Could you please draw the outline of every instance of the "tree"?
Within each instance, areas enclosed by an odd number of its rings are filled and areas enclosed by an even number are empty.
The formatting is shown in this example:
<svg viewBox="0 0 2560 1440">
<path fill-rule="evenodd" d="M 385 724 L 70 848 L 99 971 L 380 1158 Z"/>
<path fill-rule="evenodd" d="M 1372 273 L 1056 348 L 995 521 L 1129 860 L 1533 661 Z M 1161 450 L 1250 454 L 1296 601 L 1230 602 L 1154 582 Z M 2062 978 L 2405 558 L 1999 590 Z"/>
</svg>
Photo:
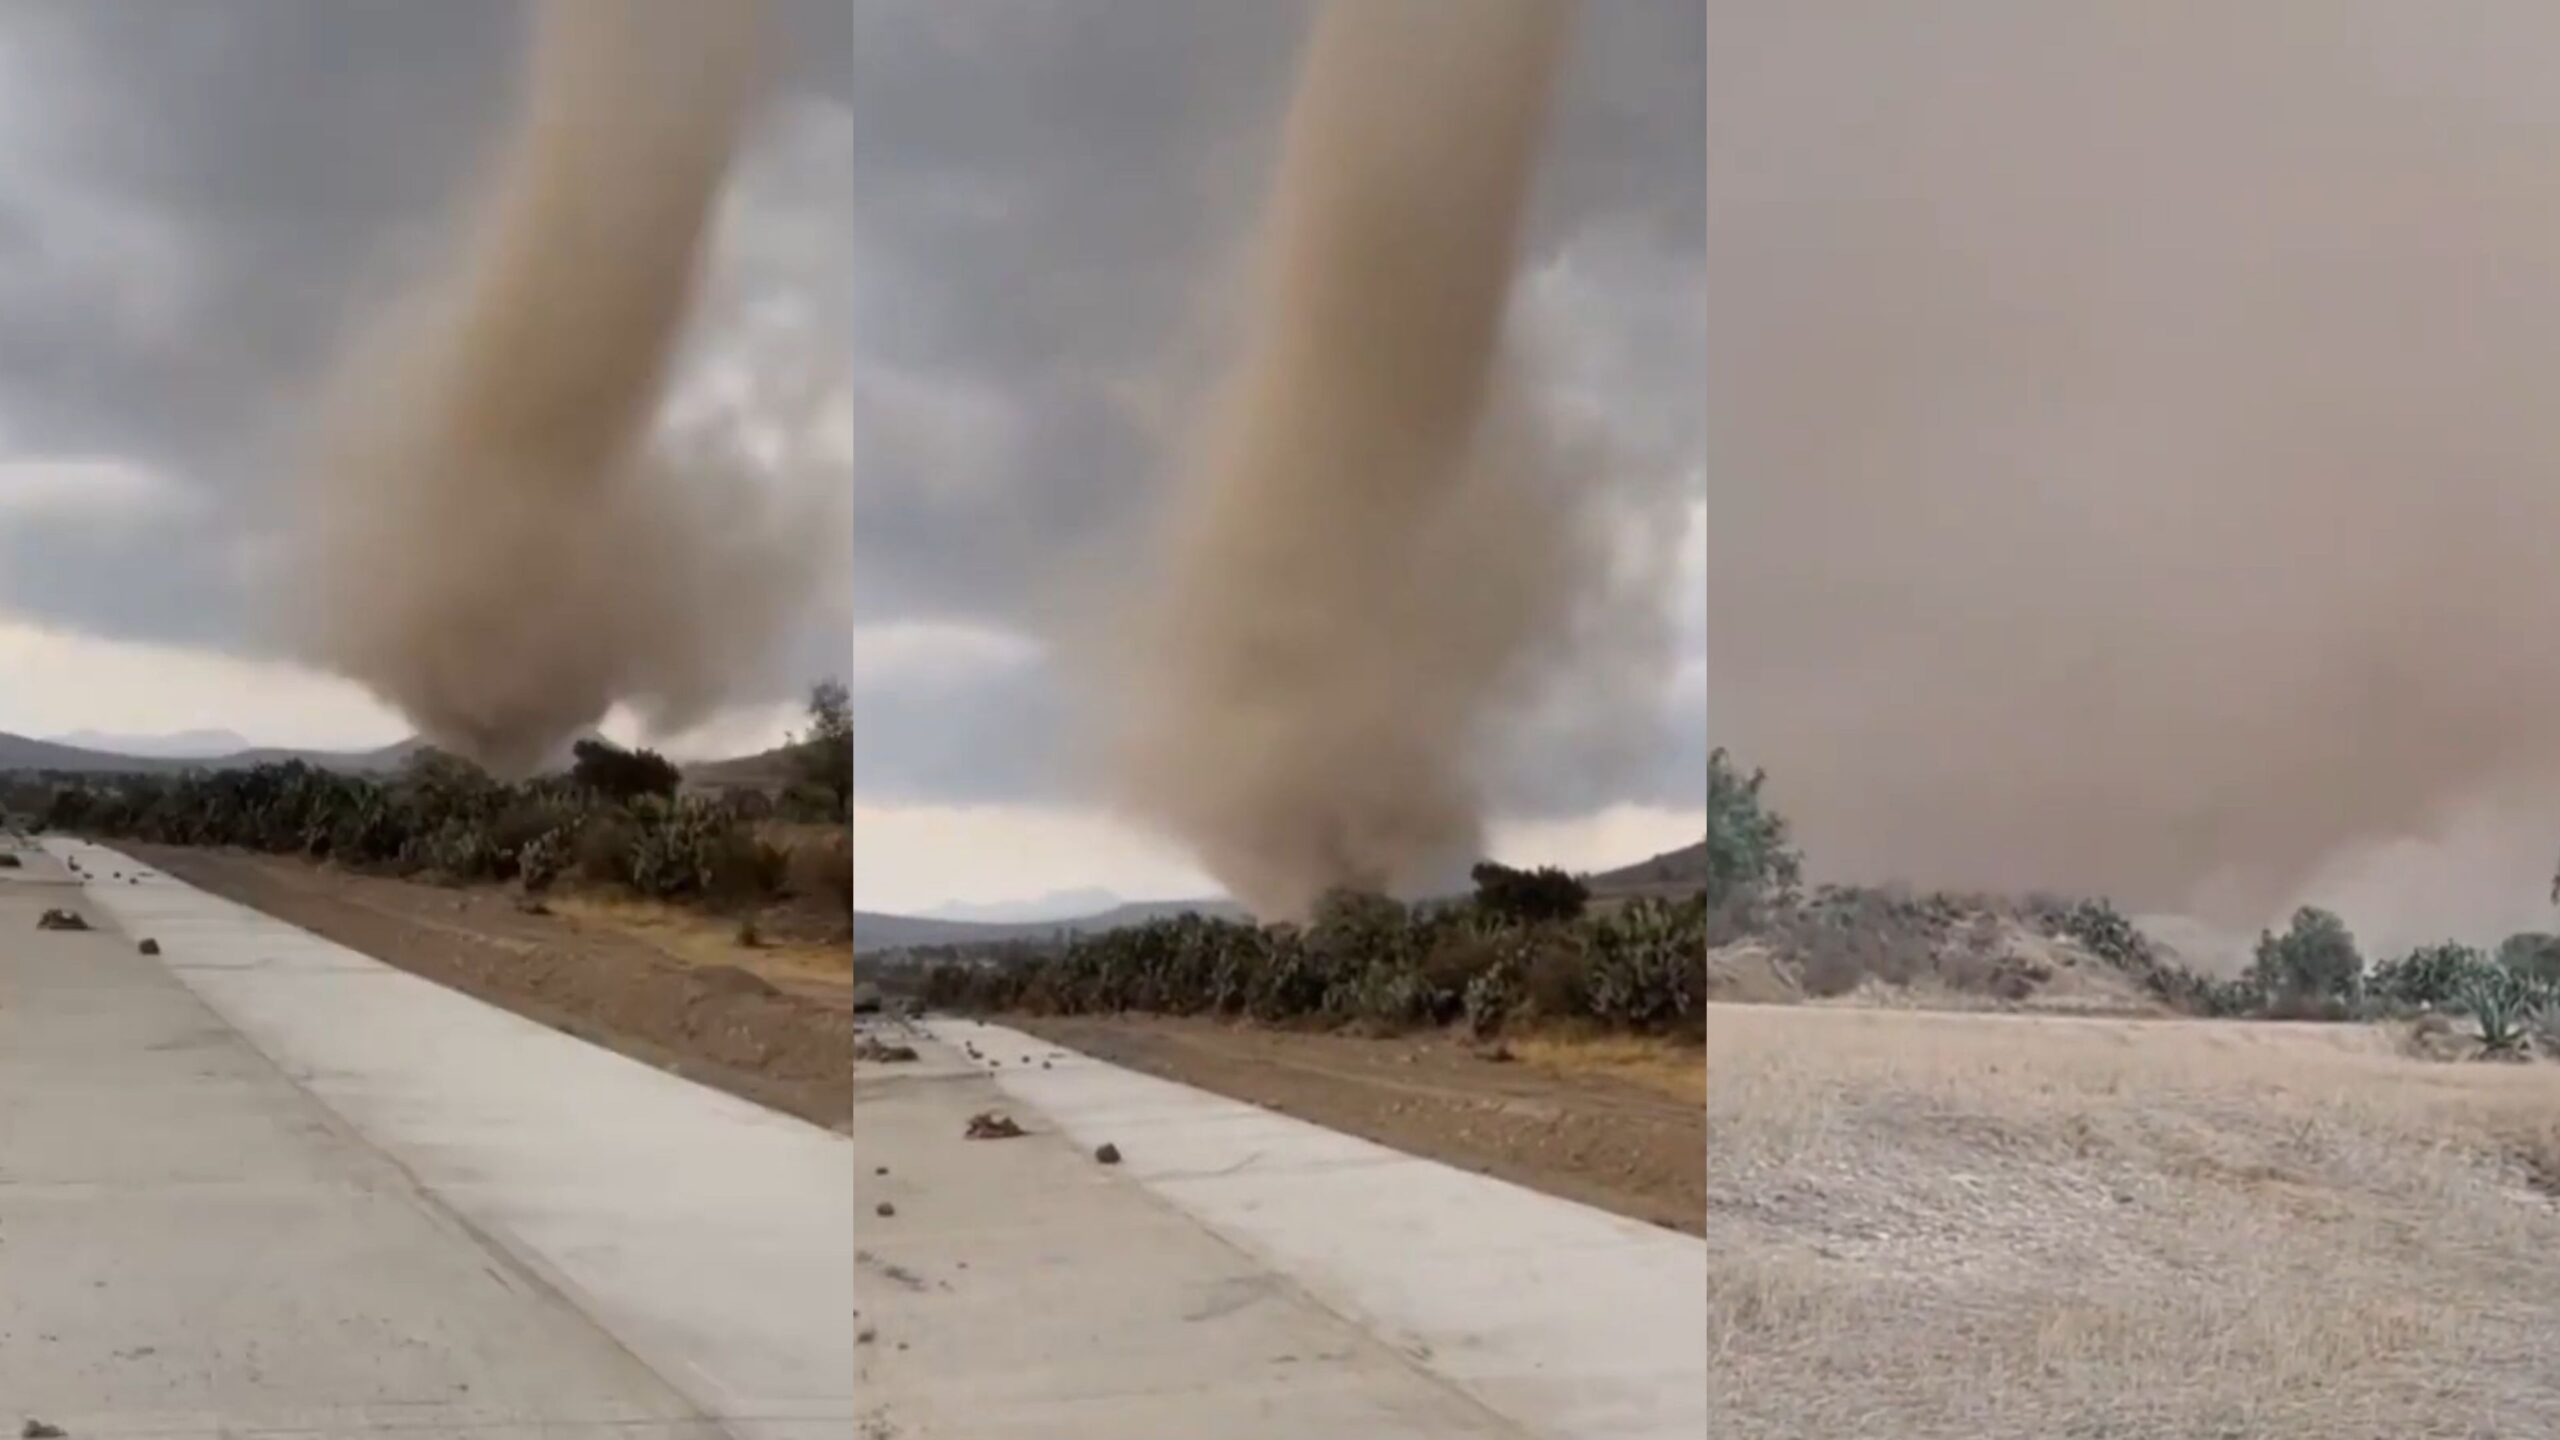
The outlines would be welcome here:
<svg viewBox="0 0 2560 1440">
<path fill-rule="evenodd" d="M 2407 1005 L 2443 1006 L 2457 1003 L 2467 991 L 2493 970 L 2489 963 L 2476 949 L 2450 941 L 2418 948 L 2402 958 L 2377 964 L 2368 983 L 2369 990 L 2385 999 Z"/>
<path fill-rule="evenodd" d="M 2316 907 L 2304 907 L 2296 911 L 2286 932 L 2281 935 L 2263 932 L 2256 947 L 2252 973 L 2259 987 L 2272 995 L 2291 998 L 2351 998 L 2360 987 L 2364 965 L 2351 932 L 2336 914 Z"/>
<path fill-rule="evenodd" d="M 1801 856 L 1791 843 L 1787 820 L 1764 803 L 1762 796 L 1767 774 L 1755 768 L 1746 778 L 1723 748 L 1711 751 L 1709 768 L 1708 889 L 1711 906 L 1721 907 L 1736 899 L 1783 898 L 1793 893 L 1801 878 Z"/>
<path fill-rule="evenodd" d="M 601 738 L 586 738 L 574 743 L 571 776 L 573 783 L 593 793 L 623 803 L 642 795 L 674 796 L 681 783 L 681 773 L 674 764 L 650 749 L 626 749 Z"/>
<path fill-rule="evenodd" d="M 2539 982 L 2560 982 L 2560 936 L 2538 932 L 2521 932 L 2508 937 L 2496 948 L 2495 959 L 2498 966 L 2522 979 Z"/>
<path fill-rule="evenodd" d="M 1487 913 L 1516 922 L 1569 921 L 1582 915 L 1589 898 L 1588 887 L 1573 875 L 1551 866 L 1526 871 L 1488 861 L 1475 865 L 1470 873 L 1476 887 L 1475 904 Z"/>
<path fill-rule="evenodd" d="M 796 760 L 804 782 L 830 794 L 839 813 L 849 813 L 853 784 L 853 732 L 848 688 L 838 680 L 828 679 L 813 686 L 807 704 L 810 727 L 808 734 L 799 740 Z"/>
</svg>

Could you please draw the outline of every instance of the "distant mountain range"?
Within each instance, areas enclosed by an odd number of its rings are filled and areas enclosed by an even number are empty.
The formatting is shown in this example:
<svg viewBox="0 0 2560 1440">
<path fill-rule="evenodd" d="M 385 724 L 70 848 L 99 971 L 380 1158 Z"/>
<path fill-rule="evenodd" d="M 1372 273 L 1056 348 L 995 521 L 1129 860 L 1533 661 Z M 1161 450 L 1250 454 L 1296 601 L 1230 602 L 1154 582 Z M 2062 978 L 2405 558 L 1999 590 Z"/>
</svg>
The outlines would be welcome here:
<svg viewBox="0 0 2560 1440">
<path fill-rule="evenodd" d="M 162 735 L 123 735 L 84 730 L 46 740 L 0 731 L 0 771 L 55 771 L 71 773 L 163 773 L 192 769 L 233 769 L 299 760 L 317 767 L 351 773 L 379 773 L 395 770 L 426 743 L 416 737 L 371 750 L 341 751 L 258 746 L 229 730 L 201 730 Z M 687 782 L 705 789 L 753 788 L 780 789 L 796 775 L 797 746 L 783 746 L 753 755 L 681 765 Z M 570 761 L 565 748 L 553 763 L 563 769 Z"/>
<path fill-rule="evenodd" d="M 51 771 L 98 774 L 171 772 L 192 769 L 227 769 L 298 760 L 323 768 L 358 773 L 382 772 L 395 769 L 424 742 L 413 739 L 367 751 L 331 751 L 247 746 L 211 753 L 187 751 L 188 736 L 159 737 L 149 750 L 97 748 L 0 732 L 0 771 Z M 195 732 L 207 736 L 228 732 Z"/>
<path fill-rule="evenodd" d="M 1248 913 L 1233 901 L 1218 899 L 1124 902 L 1093 913 L 1065 918 L 1004 923 L 976 922 L 856 910 L 853 923 L 855 953 L 925 946 L 999 943 L 1016 940 L 1042 940 L 1060 933 L 1083 934 L 1101 932 L 1193 912 L 1216 918 L 1245 919 Z"/>
<path fill-rule="evenodd" d="M 1105 889 L 1085 888 L 1059 891 L 1025 900 L 987 903 L 952 902 L 921 912 L 917 918 L 972 923 L 1015 924 L 1051 923 L 1107 911 L 1123 904 L 1121 897 Z"/>
<path fill-rule="evenodd" d="M 947 906 L 921 916 L 856 910 L 853 929 L 856 954 L 924 946 L 994 944 L 1009 941 L 1046 939 L 1060 933 L 1096 933 L 1190 912 L 1216 918 L 1245 919 L 1248 912 L 1230 899 L 1198 899 L 1109 904 L 1090 913 L 1059 919 L 1048 918 L 1003 922 L 949 918 L 955 907 Z M 1702 839 L 1629 866 L 1584 877 L 1596 900 L 1615 900 L 1647 895 L 1684 895 L 1702 891 L 1706 882 L 1706 841 Z M 1044 897 L 1025 905 L 1037 905 L 1059 897 Z M 1110 901 L 1107 891 L 1093 894 Z"/>
<path fill-rule="evenodd" d="M 227 729 L 187 730 L 167 735 L 127 735 L 84 730 L 48 737 L 46 742 L 78 749 L 154 758 L 206 758 L 242 753 L 256 748 L 249 739 Z"/>
</svg>

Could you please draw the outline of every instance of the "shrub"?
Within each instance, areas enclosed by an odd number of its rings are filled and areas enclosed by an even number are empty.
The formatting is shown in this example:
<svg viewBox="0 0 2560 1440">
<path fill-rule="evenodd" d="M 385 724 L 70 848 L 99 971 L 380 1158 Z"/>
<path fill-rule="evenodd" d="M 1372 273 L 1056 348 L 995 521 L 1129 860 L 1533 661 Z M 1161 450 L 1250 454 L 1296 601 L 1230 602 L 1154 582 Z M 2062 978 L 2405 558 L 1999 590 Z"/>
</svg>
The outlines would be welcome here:
<svg viewBox="0 0 2560 1440">
<path fill-rule="evenodd" d="M 2473 981 L 2492 968 L 2487 958 L 2473 948 L 2449 941 L 2412 950 L 2409 954 L 2377 965 L 2366 983 L 2369 993 L 2390 1003 L 2414 1007 L 2441 1007 L 2458 1003 Z"/>
<path fill-rule="evenodd" d="M 537 893 L 549 889 L 574 861 L 577 833 L 571 826 L 563 825 L 546 831 L 525 844 L 517 855 L 518 877 L 527 891 Z"/>
<path fill-rule="evenodd" d="M 853 734 L 849 692 L 841 682 L 830 679 L 813 687 L 806 705 L 810 726 L 808 735 L 796 742 L 791 756 L 807 799 L 823 794 L 826 818 L 849 817 L 853 779 Z"/>
<path fill-rule="evenodd" d="M 628 884 L 642 895 L 664 899 L 711 894 L 717 885 L 722 853 L 731 837 L 731 825 L 712 804 L 688 798 L 667 802 L 645 797 L 628 808 L 639 829 L 630 851 Z"/>
<path fill-rule="evenodd" d="M 1479 1036 L 1497 1034 L 1526 1004 L 1525 966 L 1518 952 L 1506 952 L 1498 955 L 1492 964 L 1469 979 L 1462 998 L 1462 1012 L 1470 1029 Z"/>
<path fill-rule="evenodd" d="M 2360 992 L 2363 964 L 2351 933 L 2337 915 L 2311 906 L 2297 910 L 2286 933 L 2261 933 L 2250 975 L 2257 988 L 2273 1000 L 2352 999 Z"/>
<path fill-rule="evenodd" d="M 1421 960 L 1421 977 L 1431 993 L 1429 1020 L 1444 1024 L 1463 1016 L 1480 1029 L 1471 998 L 1478 980 L 1504 965 L 1517 939 L 1497 926 L 1454 927 L 1434 937 Z"/>
<path fill-rule="evenodd" d="M 1766 772 L 1755 770 L 1745 777 L 1722 747 L 1711 751 L 1709 769 L 1708 896 L 1710 904 L 1736 925 L 1752 924 L 1754 908 L 1765 901 L 1783 901 L 1793 895 L 1801 877 L 1801 855 L 1792 845 L 1787 820 L 1763 801 Z"/>
<path fill-rule="evenodd" d="M 1530 949 L 1522 980 L 1524 1016 L 1544 1020 L 1569 1019 L 1585 1012 L 1584 974 L 1587 957 L 1578 940 L 1568 934 L 1543 935 Z"/>
<path fill-rule="evenodd" d="M 1705 907 L 1641 899 L 1589 928 L 1590 961 L 1583 982 L 1589 1014 L 1610 1025 L 1642 1030 L 1682 1027 L 1703 1021 L 1705 996 Z"/>
<path fill-rule="evenodd" d="M 1523 871 L 1488 861 L 1474 865 L 1470 874 L 1475 886 L 1474 902 L 1479 909 L 1502 920 L 1524 924 L 1578 919 L 1583 913 L 1590 894 L 1583 881 L 1553 866 Z"/>
<path fill-rule="evenodd" d="M 573 747 L 572 783 L 596 795 L 621 804 L 643 796 L 673 798 L 682 782 L 679 768 L 654 751 L 643 749 L 627 749 L 600 738 L 580 739 Z"/>
<path fill-rule="evenodd" d="M 617 811 L 590 816 L 576 832 L 573 853 L 574 867 L 582 879 L 595 884 L 620 885 L 632 883 L 635 859 L 641 840 L 641 826 L 633 816 Z"/>
<path fill-rule="evenodd" d="M 713 839 L 704 894 L 721 903 L 747 902 L 771 896 L 783 890 L 791 858 L 786 851 L 757 837 L 744 827 L 731 821 Z"/>
<path fill-rule="evenodd" d="M 2499 967 L 2526 980 L 2545 984 L 2560 983 L 2560 936 L 2537 932 L 2523 932 L 2506 937 L 2496 949 L 2496 962 Z"/>
</svg>

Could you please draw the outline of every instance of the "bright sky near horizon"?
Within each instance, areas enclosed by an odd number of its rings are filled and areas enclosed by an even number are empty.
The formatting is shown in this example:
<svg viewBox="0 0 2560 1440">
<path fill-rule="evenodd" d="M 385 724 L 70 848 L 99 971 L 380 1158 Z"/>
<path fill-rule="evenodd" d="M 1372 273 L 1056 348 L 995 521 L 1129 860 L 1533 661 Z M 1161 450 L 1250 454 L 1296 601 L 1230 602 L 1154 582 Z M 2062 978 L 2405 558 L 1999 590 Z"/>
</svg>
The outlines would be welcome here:
<svg viewBox="0 0 2560 1440">
<path fill-rule="evenodd" d="M 1206 290 L 1251 217 L 1308 6 L 1299 1 L 780 0 L 791 68 L 742 165 L 713 261 L 720 306 L 696 342 L 706 387 L 807 359 L 764 344 L 760 321 L 787 311 L 848 339 L 820 423 L 852 435 L 858 519 L 840 575 L 759 695 L 663 747 L 682 758 L 741 753 L 777 743 L 811 680 L 846 677 L 857 711 L 857 893 L 865 908 L 908 910 L 1097 886 L 1137 899 L 1210 890 L 1184 855 L 1112 820 L 1073 761 L 1062 622 L 1076 572 L 1124 568 L 1145 536 L 1166 400 Z M 400 739 L 408 727 L 355 686 L 275 659 L 250 583 L 280 524 L 265 498 L 297 396 L 367 300 L 426 253 L 513 82 L 519 37 L 515 0 L 358 7 L 319 0 L 145 8 L 28 0 L 0 7 L 0 730 L 33 735 L 231 729 L 261 744 L 356 748 Z M 1597 426 L 1688 518 L 1660 601 L 1677 643 L 1635 764 L 1559 767 L 1495 820 L 1498 858 L 1600 869 L 1698 838 L 1704 799 L 1703 27 L 1693 0 L 1621 0 L 1588 8 L 1519 287 L 1556 406 Z M 778 474 L 776 484 L 854 484 L 848 477 Z M 762 425 L 749 385 L 739 423 Z"/>
</svg>

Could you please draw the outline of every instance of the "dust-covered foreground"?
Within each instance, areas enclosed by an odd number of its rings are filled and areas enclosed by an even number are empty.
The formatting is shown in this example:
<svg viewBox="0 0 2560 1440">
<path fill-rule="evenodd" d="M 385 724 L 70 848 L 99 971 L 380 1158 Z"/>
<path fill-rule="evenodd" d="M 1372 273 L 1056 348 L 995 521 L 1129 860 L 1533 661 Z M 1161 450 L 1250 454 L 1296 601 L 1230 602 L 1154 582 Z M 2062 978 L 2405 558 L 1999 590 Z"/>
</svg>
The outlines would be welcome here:
<svg viewBox="0 0 2560 1440">
<path fill-rule="evenodd" d="M 2027 1016 L 1719 1004 L 1709 1007 L 1709 1210 L 1714 1405 L 1721 1436 L 1949 1437 L 2516 1437 L 2560 1434 L 2560 1128 L 2560 1068 L 2408 1059 L 2399 1028 Z"/>
</svg>

